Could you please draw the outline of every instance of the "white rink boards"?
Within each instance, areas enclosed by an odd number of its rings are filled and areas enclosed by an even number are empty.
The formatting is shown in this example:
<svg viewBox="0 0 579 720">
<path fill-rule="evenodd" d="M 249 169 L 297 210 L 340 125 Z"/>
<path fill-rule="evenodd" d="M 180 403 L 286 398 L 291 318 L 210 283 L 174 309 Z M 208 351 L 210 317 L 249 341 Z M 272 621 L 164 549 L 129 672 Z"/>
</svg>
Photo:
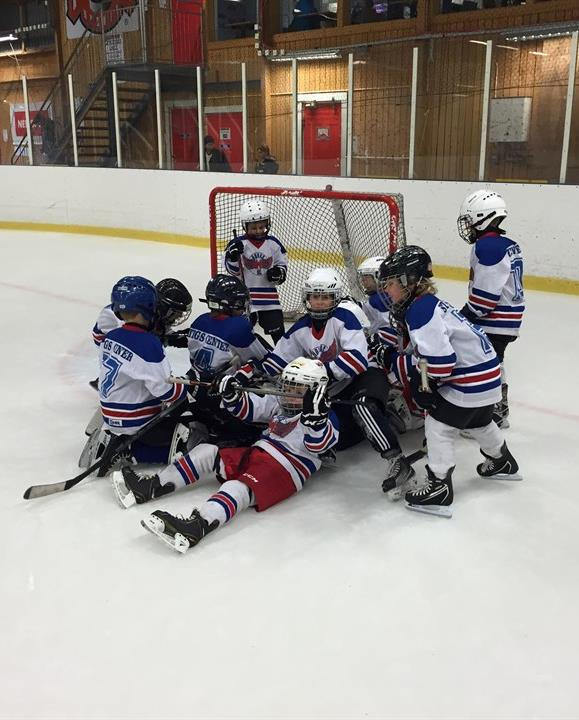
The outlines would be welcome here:
<svg viewBox="0 0 579 720">
<path fill-rule="evenodd" d="M 264 513 L 248 511 L 181 558 L 142 530 L 138 520 L 155 507 L 184 513 L 212 492 L 214 485 L 202 485 L 146 506 L 124 511 L 115 503 L 108 479 L 88 480 L 63 495 L 25 502 L 21 494 L 28 485 L 74 477 L 85 425 L 95 408 L 96 396 L 86 383 L 95 376 L 96 359 L 89 331 L 115 280 L 125 274 L 181 278 L 195 298 L 202 296 L 209 270 L 209 251 L 140 241 L 1 231 L 0 324 L 2 335 L 0 486 L 2 593 L 0 620 L 0 719 L 35 719 L 286 718 L 413 718 L 578 718 L 579 592 L 579 394 L 576 379 L 578 297 L 530 292 L 522 338 L 507 350 L 512 427 L 506 436 L 526 478 L 520 483 L 485 482 L 474 477 L 479 455 L 471 441 L 459 442 L 453 519 L 447 520 L 411 513 L 383 497 L 381 459 L 364 445 L 339 456 L 339 468 L 316 476 L 301 494 Z M 461 307 L 466 292 L 463 284 L 443 280 L 440 295 Z M 172 350 L 177 372 L 187 367 L 186 351 Z"/>
</svg>

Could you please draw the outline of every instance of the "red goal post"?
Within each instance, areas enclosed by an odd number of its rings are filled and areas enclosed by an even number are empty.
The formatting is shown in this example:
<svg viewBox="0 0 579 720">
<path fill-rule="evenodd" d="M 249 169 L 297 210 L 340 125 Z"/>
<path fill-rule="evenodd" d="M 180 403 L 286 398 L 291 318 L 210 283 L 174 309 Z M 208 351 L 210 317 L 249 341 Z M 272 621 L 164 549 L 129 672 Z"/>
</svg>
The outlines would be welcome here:
<svg viewBox="0 0 579 720">
<path fill-rule="evenodd" d="M 250 187 L 216 187 L 211 191 L 209 199 L 211 255 L 211 267 L 212 275 L 223 271 L 223 253 L 227 244 L 235 234 L 244 234 L 239 222 L 239 208 L 248 199 L 260 199 L 268 204 L 271 214 L 271 234 L 278 238 L 288 251 L 288 279 L 279 289 L 284 314 L 289 319 L 302 313 L 301 287 L 309 272 L 316 267 L 331 266 L 338 271 L 349 295 L 359 299 L 362 295 L 357 281 L 356 268 L 367 257 L 390 254 L 406 244 L 405 239 L 402 196 L 398 194 L 344 192 L 326 190 Z"/>
</svg>

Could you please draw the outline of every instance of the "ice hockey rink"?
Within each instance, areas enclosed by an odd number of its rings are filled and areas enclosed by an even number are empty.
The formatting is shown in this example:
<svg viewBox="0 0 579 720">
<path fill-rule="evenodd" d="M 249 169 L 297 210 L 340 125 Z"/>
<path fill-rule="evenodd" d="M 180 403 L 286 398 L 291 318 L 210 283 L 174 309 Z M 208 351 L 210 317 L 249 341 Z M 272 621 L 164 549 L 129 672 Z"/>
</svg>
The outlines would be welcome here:
<svg viewBox="0 0 579 720">
<path fill-rule="evenodd" d="M 140 527 L 139 520 L 157 507 L 187 513 L 214 489 L 202 484 L 151 504 L 123 511 L 114 500 L 109 479 L 88 479 L 66 493 L 25 502 L 21 493 L 31 484 L 61 481 L 77 474 L 84 429 L 98 402 L 87 382 L 96 376 L 96 354 L 90 330 L 116 279 L 126 274 L 180 278 L 196 298 L 202 296 L 209 272 L 209 251 L 183 246 L 115 238 L 1 231 L 0 324 L 2 334 L 1 505 L 0 717 L 4 719 L 56 719 L 307 718 L 510 719 L 579 717 L 579 394 L 577 377 L 579 297 L 528 291 L 523 336 L 507 351 L 512 423 L 506 437 L 524 475 L 523 482 L 484 481 L 476 476 L 477 447 L 465 438 L 459 442 L 453 518 L 449 520 L 415 513 L 387 500 L 381 491 L 382 461 L 366 444 L 339 455 L 338 467 L 316 475 L 302 493 L 262 514 L 249 510 L 182 557 L 172 552 Z M 461 307 L 466 294 L 463 282 L 439 281 L 440 295 Z M 177 372 L 187 368 L 187 350 L 172 350 L 170 356 Z M 404 438 L 406 449 L 413 449 L 419 441 L 417 434 Z"/>
</svg>

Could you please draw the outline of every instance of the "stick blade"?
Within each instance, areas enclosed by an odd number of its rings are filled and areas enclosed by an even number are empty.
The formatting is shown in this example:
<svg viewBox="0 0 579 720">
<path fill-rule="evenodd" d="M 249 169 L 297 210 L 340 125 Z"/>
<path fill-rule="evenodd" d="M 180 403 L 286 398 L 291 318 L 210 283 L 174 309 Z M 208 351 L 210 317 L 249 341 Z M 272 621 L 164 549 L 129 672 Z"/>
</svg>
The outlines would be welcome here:
<svg viewBox="0 0 579 720">
<path fill-rule="evenodd" d="M 33 499 L 65 491 L 67 488 L 67 481 L 57 483 L 31 486 L 24 492 L 23 499 Z"/>
</svg>

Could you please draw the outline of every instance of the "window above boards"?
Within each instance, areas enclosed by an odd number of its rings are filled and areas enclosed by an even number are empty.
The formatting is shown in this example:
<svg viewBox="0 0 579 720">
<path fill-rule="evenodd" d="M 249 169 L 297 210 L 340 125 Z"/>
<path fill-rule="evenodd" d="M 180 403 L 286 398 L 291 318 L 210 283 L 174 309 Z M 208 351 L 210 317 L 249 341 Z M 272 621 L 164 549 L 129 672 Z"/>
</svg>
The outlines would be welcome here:
<svg viewBox="0 0 579 720">
<path fill-rule="evenodd" d="M 0 55 L 23 51 L 41 49 L 51 47 L 55 45 L 52 6 L 52 0 L 1 0 L 0 5 Z"/>
</svg>

